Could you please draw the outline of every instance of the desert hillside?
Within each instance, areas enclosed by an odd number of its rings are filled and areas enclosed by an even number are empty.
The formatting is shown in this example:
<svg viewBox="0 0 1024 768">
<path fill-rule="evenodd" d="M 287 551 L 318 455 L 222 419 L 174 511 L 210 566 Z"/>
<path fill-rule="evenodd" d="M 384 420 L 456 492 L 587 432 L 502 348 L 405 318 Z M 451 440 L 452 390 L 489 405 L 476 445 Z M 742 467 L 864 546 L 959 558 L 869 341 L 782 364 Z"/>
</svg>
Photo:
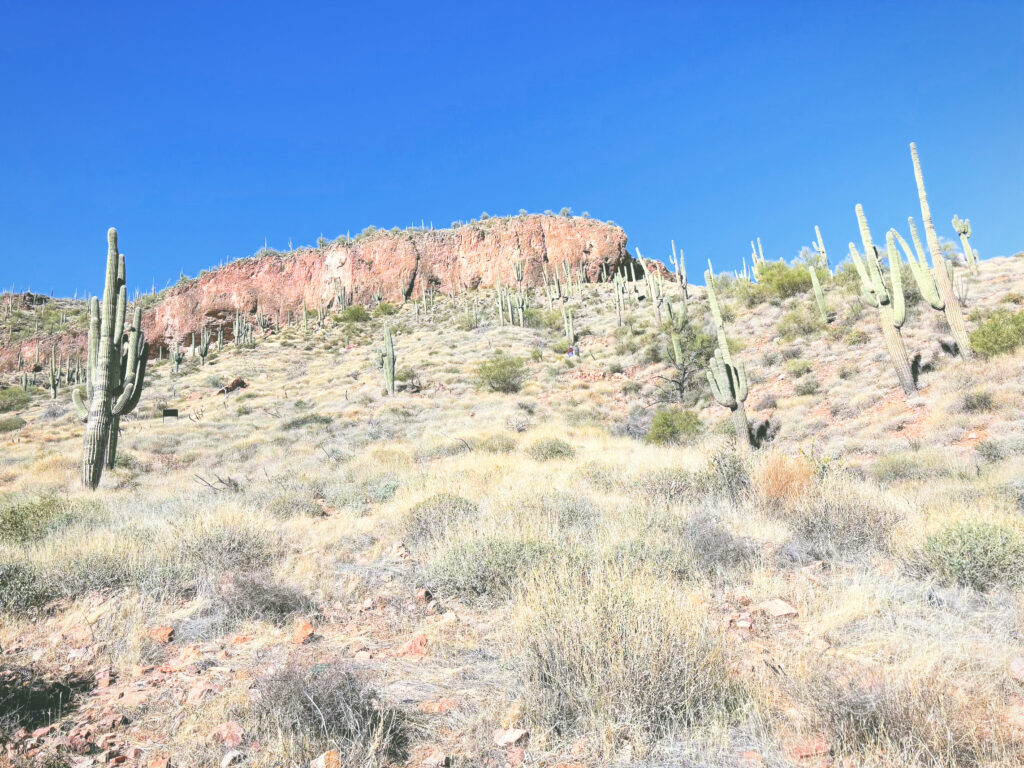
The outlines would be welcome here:
<svg viewBox="0 0 1024 768">
<path fill-rule="evenodd" d="M 761 262 L 760 282 L 729 274 L 712 279 L 717 316 L 694 263 L 685 288 L 673 272 L 633 265 L 622 240 L 597 267 L 517 276 L 523 254 L 498 256 L 482 273 L 502 278 L 452 282 L 431 290 L 368 291 L 337 303 L 326 299 L 281 313 L 261 302 L 224 314 L 228 332 L 203 340 L 200 327 L 178 329 L 209 347 L 154 348 L 137 409 L 122 418 L 117 459 L 94 492 L 81 488 L 82 425 L 72 405 L 67 366 L 49 391 L 49 348 L 4 363 L 0 398 L 0 737 L 8 762 L 20 766 L 602 766 L 1017 766 L 1024 762 L 1024 477 L 1024 322 L 1024 257 L 985 259 L 975 274 L 958 265 L 955 282 L 975 354 L 958 357 L 946 320 L 904 275 L 906 318 L 901 329 L 918 392 L 903 393 L 879 329 L 880 310 L 864 299 L 853 267 L 820 270 L 824 306 L 816 303 L 806 266 Z M 744 367 L 744 408 L 756 445 L 741 451 L 731 410 L 715 401 L 706 373 L 723 329 L 734 368 Z M 81 330 L 88 320 L 83 302 L 39 298 L 6 316 L 14 333 L 32 337 L 32 315 Z"/>
</svg>

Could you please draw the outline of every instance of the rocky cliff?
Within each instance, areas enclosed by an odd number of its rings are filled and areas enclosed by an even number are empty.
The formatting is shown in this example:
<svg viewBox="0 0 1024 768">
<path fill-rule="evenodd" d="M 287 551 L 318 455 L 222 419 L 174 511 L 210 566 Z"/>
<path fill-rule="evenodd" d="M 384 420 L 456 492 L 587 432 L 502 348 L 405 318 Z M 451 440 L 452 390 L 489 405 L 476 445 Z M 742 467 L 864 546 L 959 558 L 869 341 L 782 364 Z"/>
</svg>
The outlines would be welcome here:
<svg viewBox="0 0 1024 768">
<path fill-rule="evenodd" d="M 626 249 L 627 237 L 620 227 L 591 219 L 546 215 L 523 215 L 515 217 L 486 219 L 450 229 L 430 230 L 377 231 L 348 241 L 342 239 L 319 247 L 238 260 L 167 290 L 144 316 L 144 330 L 153 350 L 188 340 L 189 334 L 210 323 L 229 320 L 237 310 L 252 314 L 258 308 L 273 317 L 300 311 L 304 300 L 310 310 L 332 303 L 337 290 L 343 288 L 359 302 L 368 302 L 378 294 L 391 303 L 415 298 L 430 289 L 446 293 L 468 288 L 493 286 L 499 279 L 506 284 L 513 282 L 512 263 L 523 260 L 526 284 L 541 284 L 545 265 L 550 273 L 566 263 L 574 269 L 582 266 L 589 280 L 598 281 L 604 268 L 611 272 L 633 260 Z M 84 337 L 72 331 L 45 339 L 43 349 L 56 342 L 59 354 L 84 349 Z M 11 371 L 16 364 L 18 344 L 0 346 L 0 371 Z M 34 354 L 34 341 L 22 342 L 24 355 Z M 97 270 L 102 274 L 102 253 L 96 255 Z"/>
<path fill-rule="evenodd" d="M 525 261 L 525 282 L 533 286 L 542 282 L 543 268 L 582 267 L 591 281 L 598 280 L 605 266 L 610 272 L 632 260 L 626 249 L 627 236 L 620 227 L 589 219 L 542 215 L 525 215 L 511 218 L 494 218 L 445 230 L 380 231 L 346 242 L 334 242 L 317 249 L 301 249 L 286 254 L 255 257 L 236 261 L 169 290 L 161 302 L 145 315 L 144 326 L 148 339 L 169 345 L 213 320 L 225 320 L 239 310 L 252 314 L 258 306 L 271 317 L 301 310 L 303 300 L 311 310 L 332 301 L 338 288 L 345 288 L 359 302 L 366 302 L 378 293 L 391 303 L 417 298 L 430 288 L 447 294 L 463 288 L 492 287 L 497 281 L 512 282 L 512 262 Z"/>
</svg>

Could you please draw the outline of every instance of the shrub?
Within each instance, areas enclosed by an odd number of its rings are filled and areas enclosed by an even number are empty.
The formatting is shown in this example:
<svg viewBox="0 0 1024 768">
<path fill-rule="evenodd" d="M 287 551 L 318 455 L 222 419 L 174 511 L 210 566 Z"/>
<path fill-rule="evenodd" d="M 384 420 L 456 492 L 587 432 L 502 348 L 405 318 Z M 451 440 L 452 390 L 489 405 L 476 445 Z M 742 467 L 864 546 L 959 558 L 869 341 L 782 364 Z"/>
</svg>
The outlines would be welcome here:
<svg viewBox="0 0 1024 768">
<path fill-rule="evenodd" d="M 404 761 L 408 740 L 408 728 L 401 712 L 382 701 L 377 693 L 363 684 L 339 662 L 303 669 L 293 664 L 257 679 L 252 703 L 250 736 L 275 750 L 287 764 L 305 765 L 330 748 L 338 750 L 343 765 L 382 766 Z"/>
<path fill-rule="evenodd" d="M 786 340 L 790 340 L 820 332 L 827 326 L 816 307 L 812 309 L 805 305 L 801 305 L 796 308 L 783 314 L 776 325 L 779 336 Z"/>
<path fill-rule="evenodd" d="M 434 495 L 415 504 L 404 516 L 404 527 L 411 542 L 418 543 L 443 538 L 453 526 L 467 518 L 474 516 L 478 513 L 478 505 L 472 501 L 457 495 L 446 492 Z"/>
<path fill-rule="evenodd" d="M 0 433 L 10 432 L 21 428 L 25 426 L 27 422 L 19 416 L 15 415 L 12 416 L 0 417 Z"/>
<path fill-rule="evenodd" d="M 525 364 L 521 358 L 497 353 L 491 358 L 480 363 L 477 368 L 477 375 L 479 383 L 490 391 L 504 393 L 514 393 L 519 391 L 526 378 Z"/>
<path fill-rule="evenodd" d="M 758 265 L 757 283 L 738 283 L 738 294 L 750 306 L 765 301 L 780 300 L 811 291 L 811 279 L 805 264 L 789 265 L 782 262 L 769 261 Z"/>
<path fill-rule="evenodd" d="M 970 413 L 991 411 L 993 407 L 993 396 L 991 392 L 985 391 L 973 391 L 964 394 L 962 402 L 963 410 Z"/>
<path fill-rule="evenodd" d="M 538 461 L 544 461 L 554 459 L 571 458 L 576 454 L 571 445 L 565 441 L 558 438 L 549 438 L 547 439 L 541 439 L 529 446 L 527 453 L 530 457 Z"/>
<path fill-rule="evenodd" d="M 698 416 L 694 411 L 664 408 L 656 411 L 646 433 L 646 439 L 650 442 L 657 444 L 677 444 L 690 442 L 702 432 L 702 424 Z"/>
<path fill-rule="evenodd" d="M 356 323 L 360 323 L 370 320 L 370 314 L 365 308 L 359 305 L 352 305 L 344 309 L 338 316 L 341 322 Z"/>
<path fill-rule="evenodd" d="M 693 486 L 710 495 L 727 495 L 734 505 L 749 491 L 751 484 L 750 476 L 746 463 L 738 454 L 732 451 L 719 451 L 709 456 L 706 464 L 695 477 Z"/>
<path fill-rule="evenodd" d="M 13 387 L 0 390 L 0 413 L 4 413 L 23 409 L 30 403 L 31 399 L 30 394 L 19 387 Z"/>
<path fill-rule="evenodd" d="M 770 505 L 779 506 L 794 502 L 807 489 L 812 477 L 811 465 L 801 457 L 791 457 L 774 451 L 765 455 L 757 467 L 756 484 L 761 498 Z"/>
<path fill-rule="evenodd" d="M 398 307 L 390 303 L 382 301 L 377 306 L 374 311 L 374 314 L 381 316 L 390 316 L 396 314 L 398 310 Z"/>
<path fill-rule="evenodd" d="M 991 523 L 964 521 L 954 524 L 926 538 L 922 549 L 916 558 L 917 564 L 944 582 L 973 588 L 982 591 L 1001 585 L 1013 586 L 1020 584 L 1024 575 L 1024 537 L 1013 529 Z"/>
<path fill-rule="evenodd" d="M 1024 343 L 1024 310 L 1013 312 L 1006 309 L 997 309 L 978 325 L 976 329 L 970 334 L 970 342 L 975 351 L 983 357 L 988 358 L 1013 351 Z"/>
<path fill-rule="evenodd" d="M 56 496 L 48 494 L 16 495 L 0 497 L 0 541 L 25 542 L 41 538 L 62 518 L 66 517 L 66 512 L 62 503 Z"/>
<path fill-rule="evenodd" d="M 527 715 L 538 728 L 549 729 L 562 736 L 593 733 L 614 733 L 621 741 L 649 743 L 681 728 L 714 724 L 726 720 L 742 701 L 740 687 L 730 678 L 723 639 L 699 614 L 650 573 L 632 573 L 615 566 L 606 568 L 542 572 L 526 592 L 523 606 L 516 612 L 508 637 L 510 655 L 522 681 Z"/>
<path fill-rule="evenodd" d="M 480 441 L 479 448 L 487 453 L 501 454 L 513 452 L 516 448 L 517 444 L 515 440 L 507 435 L 499 434 L 495 434 L 486 437 Z"/>
<path fill-rule="evenodd" d="M 455 543 L 446 549 L 428 570 L 428 580 L 434 592 L 455 594 L 464 599 L 479 601 L 491 601 L 508 599 L 520 583 L 538 563 L 552 552 L 552 546 L 532 539 L 509 539 L 493 537 L 484 537 Z"/>
<path fill-rule="evenodd" d="M 819 383 L 815 377 L 811 376 L 805 376 L 798 381 L 794 386 L 794 393 L 799 396 L 805 396 L 815 394 L 819 391 L 820 387 Z"/>
<path fill-rule="evenodd" d="M 311 413 L 290 420 L 284 423 L 281 428 L 284 430 L 293 430 L 302 428 L 308 426 L 326 426 L 332 422 L 331 417 L 321 414 Z"/>
<path fill-rule="evenodd" d="M 811 363 L 805 359 L 801 358 L 797 358 L 786 361 L 784 365 L 785 370 L 791 374 L 798 377 L 806 374 L 812 371 L 813 367 Z"/>
</svg>

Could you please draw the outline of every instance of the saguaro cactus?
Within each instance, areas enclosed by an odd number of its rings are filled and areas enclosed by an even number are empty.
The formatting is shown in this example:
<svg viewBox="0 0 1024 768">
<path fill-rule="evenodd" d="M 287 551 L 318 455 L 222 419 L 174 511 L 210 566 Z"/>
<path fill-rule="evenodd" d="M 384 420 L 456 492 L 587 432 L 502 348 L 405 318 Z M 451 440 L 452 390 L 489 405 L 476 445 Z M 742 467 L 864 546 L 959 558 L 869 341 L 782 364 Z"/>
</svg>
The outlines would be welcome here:
<svg viewBox="0 0 1024 768">
<path fill-rule="evenodd" d="M 707 379 L 716 402 L 730 410 L 736 437 L 737 450 L 748 452 L 753 445 L 744 406 L 748 393 L 748 384 L 743 362 L 738 360 L 734 362 L 729 348 L 723 320 L 714 287 L 714 274 L 709 260 L 709 268 L 705 273 L 709 304 L 716 329 L 718 345 L 713 357 L 709 361 Z"/>
<path fill-rule="evenodd" d="M 56 347 L 51 347 L 51 355 L 49 367 L 49 386 L 51 393 L 51 399 L 57 399 L 60 377 L 60 369 L 58 366 L 56 358 Z"/>
<path fill-rule="evenodd" d="M 201 365 L 205 365 L 206 359 L 210 351 L 211 339 L 211 331 L 205 326 L 201 329 L 200 342 L 198 349 L 198 353 L 201 359 Z"/>
<path fill-rule="evenodd" d="M 953 215 L 952 225 L 959 236 L 963 247 L 966 260 L 972 274 L 977 275 L 979 270 L 977 251 L 970 246 L 969 242 L 972 232 L 969 219 L 965 219 L 961 220 L 957 215 Z"/>
<path fill-rule="evenodd" d="M 932 259 L 932 271 L 939 294 L 944 302 L 947 321 L 961 357 L 967 358 L 971 356 L 972 350 L 964 319 L 953 285 L 952 264 L 945 261 L 933 222 L 924 184 L 923 176 L 916 145 L 913 141 L 910 145 L 912 159 L 928 249 Z"/>
<path fill-rule="evenodd" d="M 882 274 L 880 260 L 861 205 L 857 203 L 856 212 L 865 253 L 862 259 L 853 242 L 849 243 L 850 253 L 861 281 L 862 295 L 866 302 L 879 310 L 879 319 L 888 354 L 904 392 L 909 395 L 918 391 L 914 382 L 910 361 L 900 330 L 905 320 L 905 299 L 902 284 L 902 274 L 898 264 L 890 269 L 891 293 L 886 289 Z"/>
<path fill-rule="evenodd" d="M 385 327 L 384 334 L 384 345 L 378 352 L 379 358 L 379 362 L 383 371 L 386 394 L 395 395 L 395 368 L 396 358 L 394 350 L 393 341 L 390 327 Z"/>
<path fill-rule="evenodd" d="M 822 288 L 814 265 L 808 265 L 808 271 L 811 279 L 813 292 L 816 304 L 822 319 L 826 324 L 828 321 L 828 316 L 827 309 Z"/>
<path fill-rule="evenodd" d="M 816 238 L 813 244 L 815 252 L 821 259 L 826 270 L 832 275 L 832 270 L 829 263 L 827 254 L 820 231 L 819 227 L 815 224 L 815 232 Z"/>
<path fill-rule="evenodd" d="M 106 277 L 102 306 L 94 296 L 90 303 L 89 350 L 86 397 L 89 405 L 84 402 L 81 388 L 73 391 L 73 401 L 80 417 L 86 421 L 82 459 L 82 481 L 86 487 L 94 489 L 98 486 L 104 465 L 112 466 L 115 460 L 120 416 L 131 412 L 137 404 L 143 388 L 149 347 L 141 331 L 142 309 L 136 306 L 132 324 L 128 331 L 128 340 L 124 341 L 126 307 L 125 260 L 118 250 L 116 228 L 108 230 L 108 252 Z"/>
</svg>

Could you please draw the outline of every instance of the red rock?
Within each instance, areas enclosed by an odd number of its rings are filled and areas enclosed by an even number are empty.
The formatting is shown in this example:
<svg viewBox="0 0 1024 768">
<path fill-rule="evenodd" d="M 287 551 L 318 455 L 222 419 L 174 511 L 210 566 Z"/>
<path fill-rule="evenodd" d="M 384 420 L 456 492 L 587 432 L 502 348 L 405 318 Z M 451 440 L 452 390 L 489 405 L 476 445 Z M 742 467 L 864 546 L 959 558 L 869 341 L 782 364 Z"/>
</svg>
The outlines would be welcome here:
<svg viewBox="0 0 1024 768">
<path fill-rule="evenodd" d="M 339 752 L 336 750 L 329 750 L 318 757 L 309 763 L 309 768 L 343 768 Z"/>
<path fill-rule="evenodd" d="M 127 757 L 134 760 L 140 760 L 144 754 L 144 750 L 140 747 L 136 746 L 128 749 L 126 752 Z"/>
<path fill-rule="evenodd" d="M 1024 656 L 1020 656 L 1012 660 L 1009 666 L 1009 670 L 1010 676 L 1019 682 L 1024 683 Z"/>
<path fill-rule="evenodd" d="M 243 742 L 244 735 L 242 727 L 236 721 L 227 721 L 217 726 L 213 731 L 212 736 L 215 740 L 227 747 L 232 748 L 239 746 Z"/>
<path fill-rule="evenodd" d="M 227 394 L 239 389 L 245 388 L 249 385 L 241 378 L 236 377 L 227 385 L 218 390 L 216 394 Z"/>
<path fill-rule="evenodd" d="M 31 733 L 31 738 L 36 739 L 40 739 L 46 736 L 55 730 L 55 726 L 51 725 L 47 725 L 36 729 Z"/>
<path fill-rule="evenodd" d="M 98 689 L 105 689 L 109 687 L 111 678 L 109 668 L 103 668 L 96 673 L 94 677 L 95 684 Z"/>
<path fill-rule="evenodd" d="M 756 607 L 774 618 L 779 618 L 790 617 L 798 615 L 797 609 L 788 603 L 778 598 L 774 598 L 763 602 Z"/>
<path fill-rule="evenodd" d="M 253 639 L 251 637 L 244 635 L 234 635 L 230 641 L 232 645 L 239 645 L 247 643 Z"/>
<path fill-rule="evenodd" d="M 456 699 L 444 697 L 436 700 L 420 702 L 417 706 L 418 711 L 425 714 L 443 714 L 455 708 L 458 703 Z"/>
<path fill-rule="evenodd" d="M 396 653 L 396 655 L 416 660 L 422 659 L 427 654 L 427 637 L 423 634 L 417 634 L 404 644 Z"/>
<path fill-rule="evenodd" d="M 166 644 L 169 643 L 173 639 L 174 631 L 171 626 L 162 626 L 158 627 L 152 628 L 149 631 L 149 636 L 158 642 Z"/>
<path fill-rule="evenodd" d="M 829 754 L 831 750 L 829 742 L 820 737 L 815 740 L 798 745 L 791 750 L 791 755 L 796 759 L 804 759 Z"/>
<path fill-rule="evenodd" d="M 441 748 L 436 746 L 431 748 L 429 752 L 422 760 L 422 765 L 426 768 L 444 768 L 450 765 L 451 761 Z"/>
<path fill-rule="evenodd" d="M 517 768 L 525 762 L 525 750 L 521 747 L 513 747 L 506 751 L 506 759 L 508 764 L 514 768 Z"/>
<path fill-rule="evenodd" d="M 494 731 L 493 736 L 494 743 L 500 747 L 512 747 L 526 742 L 529 737 L 529 732 L 523 729 L 510 728 L 508 729 L 499 729 Z"/>
<path fill-rule="evenodd" d="M 298 622 L 294 629 L 292 637 L 292 642 L 296 644 L 302 644 L 310 640 L 314 633 L 314 626 L 308 621 L 303 619 Z"/>
<path fill-rule="evenodd" d="M 740 754 L 740 763 L 744 766 L 751 766 L 757 768 L 764 765 L 763 757 L 760 752 L 752 750 L 748 751 L 745 751 Z"/>
<path fill-rule="evenodd" d="M 487 221 L 452 229 L 394 233 L 382 231 L 349 244 L 332 243 L 321 249 L 299 249 L 290 254 L 235 261 L 170 289 L 165 298 L 143 316 L 143 329 L 155 348 L 187 339 L 189 334 L 212 322 L 226 322 L 238 310 L 252 314 L 258 308 L 284 321 L 288 313 L 300 310 L 304 298 L 310 307 L 333 301 L 336 284 L 350 290 L 358 301 L 367 302 L 378 288 L 388 302 L 421 295 L 423 285 L 434 284 L 443 294 L 461 286 L 493 286 L 499 278 L 509 281 L 509 265 L 514 258 L 525 260 L 525 284 L 534 286 L 542 283 L 542 267 L 546 262 L 549 273 L 563 262 L 584 268 L 590 281 L 597 282 L 604 266 L 610 273 L 632 260 L 626 249 L 626 235 L 620 227 L 589 219 L 541 215 L 528 215 Z M 3 363 L 16 361 L 18 347 L 14 345 L 0 357 Z M 72 341 L 84 350 L 84 337 Z"/>
<path fill-rule="evenodd" d="M 204 698 L 206 694 L 215 690 L 212 685 L 204 681 L 198 681 L 191 688 L 186 695 L 184 704 L 197 704 Z"/>
<path fill-rule="evenodd" d="M 170 768 L 170 760 L 168 757 L 160 756 L 153 756 L 149 761 L 146 768 Z"/>
</svg>

